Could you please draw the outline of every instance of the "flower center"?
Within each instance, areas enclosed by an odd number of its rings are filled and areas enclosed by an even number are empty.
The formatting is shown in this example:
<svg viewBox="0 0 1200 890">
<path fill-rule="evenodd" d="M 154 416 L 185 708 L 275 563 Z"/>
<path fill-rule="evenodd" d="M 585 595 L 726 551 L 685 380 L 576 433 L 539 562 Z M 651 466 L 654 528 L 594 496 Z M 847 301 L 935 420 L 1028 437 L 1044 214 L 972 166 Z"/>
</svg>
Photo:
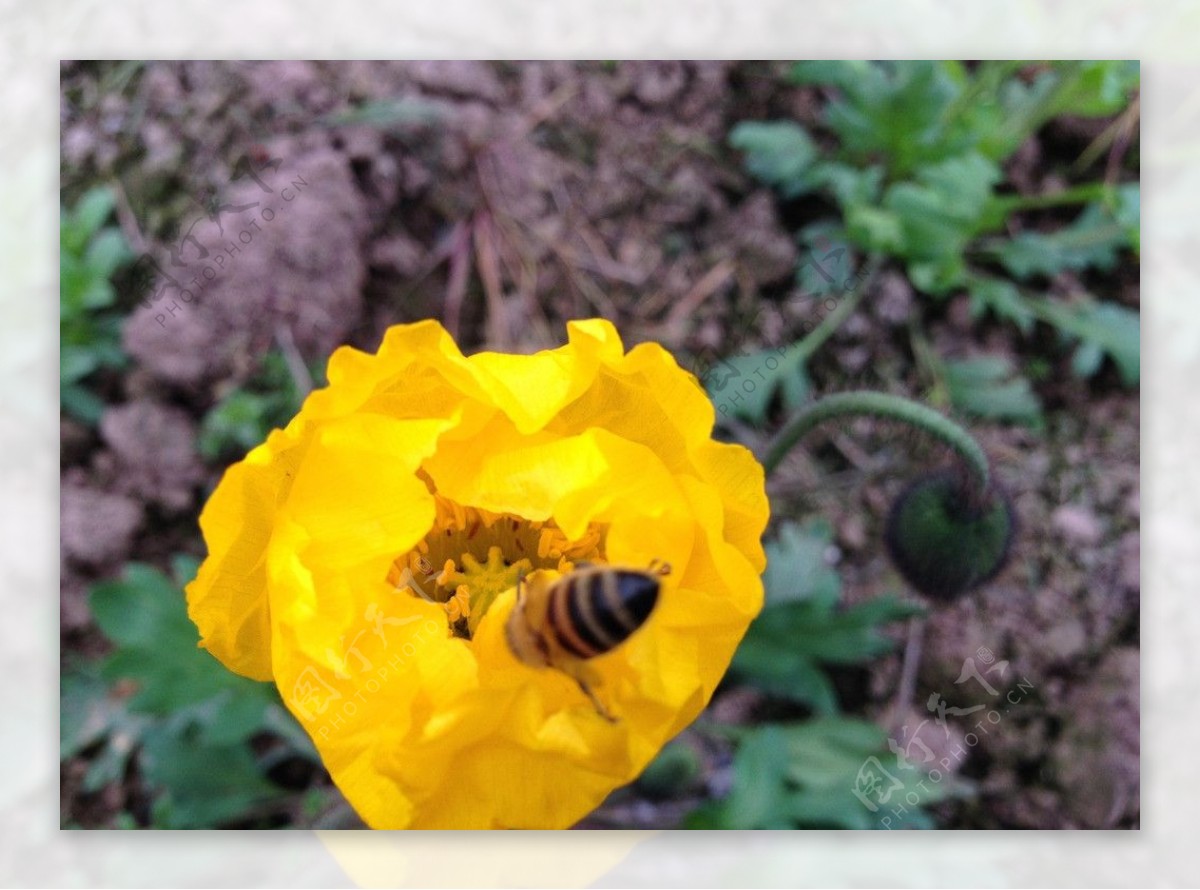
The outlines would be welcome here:
<svg viewBox="0 0 1200 890">
<path fill-rule="evenodd" d="M 571 571 L 577 562 L 605 563 L 603 528 L 592 524 L 578 541 L 570 541 L 552 520 L 537 521 L 463 505 L 435 494 L 436 512 L 434 524 L 424 539 L 394 562 L 387 579 L 396 589 L 443 606 L 451 632 L 469 640 L 496 597 L 517 585 L 521 576 L 538 569 L 553 569 L 563 573 Z"/>
</svg>

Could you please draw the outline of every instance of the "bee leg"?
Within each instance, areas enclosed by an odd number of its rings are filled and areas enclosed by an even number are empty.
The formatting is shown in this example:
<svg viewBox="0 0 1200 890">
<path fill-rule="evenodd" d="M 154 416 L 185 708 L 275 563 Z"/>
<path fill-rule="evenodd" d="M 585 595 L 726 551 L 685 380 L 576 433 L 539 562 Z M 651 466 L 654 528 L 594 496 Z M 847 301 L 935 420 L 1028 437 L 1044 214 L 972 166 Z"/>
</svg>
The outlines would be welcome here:
<svg viewBox="0 0 1200 890">
<path fill-rule="evenodd" d="M 648 566 L 648 571 L 659 576 L 668 576 L 671 572 L 671 565 L 664 560 L 656 558 Z"/>
<path fill-rule="evenodd" d="M 599 716 L 612 724 L 616 724 L 618 720 L 603 704 L 595 693 L 585 680 L 580 677 L 575 677 L 580 688 L 589 699 Z"/>
<path fill-rule="evenodd" d="M 578 662 L 569 666 L 567 672 L 576 682 L 581 690 L 588 698 L 599 715 L 607 721 L 614 724 L 619 721 L 605 706 L 592 687 L 594 683 L 598 685 L 598 677 L 592 669 L 582 662 Z"/>
</svg>

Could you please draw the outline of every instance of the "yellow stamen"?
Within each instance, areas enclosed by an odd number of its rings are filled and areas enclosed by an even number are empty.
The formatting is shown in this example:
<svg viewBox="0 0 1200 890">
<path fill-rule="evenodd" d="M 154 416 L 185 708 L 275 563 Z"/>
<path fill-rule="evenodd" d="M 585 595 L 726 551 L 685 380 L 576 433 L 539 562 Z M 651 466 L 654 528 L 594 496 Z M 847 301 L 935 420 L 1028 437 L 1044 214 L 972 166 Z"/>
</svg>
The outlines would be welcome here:
<svg viewBox="0 0 1200 890">
<path fill-rule="evenodd" d="M 435 495 L 435 523 L 423 540 L 414 549 L 396 560 L 387 579 L 397 588 L 418 597 L 443 604 L 451 632 L 470 639 L 496 597 L 517 585 L 521 575 L 547 567 L 565 573 L 573 570 L 575 562 L 605 563 L 603 527 L 589 527 L 579 540 L 570 541 L 552 520 L 540 521 L 468 507 Z"/>
</svg>

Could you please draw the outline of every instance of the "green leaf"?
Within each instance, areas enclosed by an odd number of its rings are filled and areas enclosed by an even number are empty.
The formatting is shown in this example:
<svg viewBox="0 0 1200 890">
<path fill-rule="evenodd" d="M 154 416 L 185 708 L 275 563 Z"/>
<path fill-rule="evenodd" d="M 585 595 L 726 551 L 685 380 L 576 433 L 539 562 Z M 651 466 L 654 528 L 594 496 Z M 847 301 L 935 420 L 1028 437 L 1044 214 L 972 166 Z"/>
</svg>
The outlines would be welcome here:
<svg viewBox="0 0 1200 890">
<path fill-rule="evenodd" d="M 1115 266 L 1118 250 L 1130 244 L 1129 227 L 1119 222 L 1112 212 L 1098 202 L 1088 206 L 1071 225 L 1052 233 L 1025 232 L 992 247 L 992 251 L 1010 273 L 1021 280 L 1036 276 L 1051 276 L 1063 270 L 1081 270 L 1094 267 L 1103 270 L 1110 270 Z M 1127 220 L 1130 211 L 1126 208 Z"/>
<path fill-rule="evenodd" d="M 701 761 L 694 748 L 685 741 L 675 740 L 666 745 L 644 770 L 637 780 L 637 787 L 643 794 L 656 799 L 666 799 L 676 795 L 693 784 L 702 776 L 703 770 Z"/>
<path fill-rule="evenodd" d="M 905 230 L 900 216 L 896 213 L 879 207 L 857 204 L 846 207 L 845 216 L 848 236 L 867 252 L 888 255 L 904 255 L 906 249 Z"/>
<path fill-rule="evenodd" d="M 937 297 L 943 297 L 963 284 L 968 276 L 967 268 L 961 254 L 956 253 L 934 260 L 908 263 L 907 268 L 908 277 L 916 290 Z"/>
<path fill-rule="evenodd" d="M 1140 378 L 1140 317 L 1137 312 L 1113 303 L 1090 302 L 1074 307 L 1068 307 L 1054 301 L 1044 300 L 1037 303 L 1041 315 L 1068 335 L 1081 341 L 1082 356 L 1077 353 L 1073 362 L 1074 370 L 1082 376 L 1089 376 L 1098 370 L 1100 363 L 1097 358 L 1098 351 L 1112 358 L 1125 386 L 1136 386 Z"/>
<path fill-rule="evenodd" d="M 885 79 L 881 69 L 870 61 L 856 60 L 814 60 L 794 63 L 789 78 L 795 83 L 803 85 L 826 85 L 839 88 L 862 102 L 880 94 L 886 89 Z"/>
<path fill-rule="evenodd" d="M 809 706 L 819 714 L 834 714 L 838 708 L 835 691 L 819 664 L 858 664 L 891 650 L 894 643 L 879 632 L 883 625 L 921 612 L 920 608 L 886 595 L 841 611 L 837 608 L 841 589 L 840 577 L 825 561 L 825 554 L 832 542 L 832 529 L 826 522 L 812 522 L 802 526 L 784 525 L 778 537 L 766 545 L 768 563 L 764 578 L 767 603 L 736 652 L 732 669 L 737 676 L 770 694 Z"/>
<path fill-rule="evenodd" d="M 198 439 L 198 450 L 207 460 L 215 460 L 230 452 L 247 452 L 265 440 L 269 432 L 274 426 L 282 399 L 279 394 L 262 395 L 243 390 L 234 390 L 206 414 L 202 422 Z"/>
<path fill-rule="evenodd" d="M 995 184 L 1000 178 L 1000 171 L 993 162 L 976 153 L 970 153 L 919 169 L 916 182 L 903 182 L 892 186 L 884 196 L 883 206 L 898 218 L 902 234 L 901 254 L 911 260 L 936 260 L 960 255 L 966 245 L 979 231 Z"/>
<path fill-rule="evenodd" d="M 199 561 L 188 554 L 171 559 L 174 579 L 147 565 L 130 564 L 121 579 L 94 586 L 90 602 L 98 627 L 116 648 L 99 666 L 99 676 L 109 681 L 132 681 L 134 692 L 115 697 L 89 665 L 63 676 L 61 756 L 78 756 L 97 743 L 84 780 L 85 790 L 96 791 L 112 782 L 126 781 L 130 758 L 137 757 L 137 771 L 154 795 L 152 815 L 156 828 L 215 828 L 246 817 L 285 792 L 264 777 L 264 768 L 248 743 L 264 732 L 283 740 L 292 751 L 315 762 L 317 758 L 311 742 L 281 704 L 273 685 L 255 682 L 229 672 L 209 654 L 197 648 L 198 632 L 188 617 L 181 583 L 195 576 Z"/>
<path fill-rule="evenodd" d="M 198 438 L 198 450 L 207 460 L 214 461 L 234 456 L 241 456 L 264 441 L 272 429 L 285 427 L 300 408 L 301 398 L 286 361 L 279 351 L 272 351 L 263 356 L 259 372 L 241 387 L 229 393 L 204 416 Z M 324 369 L 318 365 L 308 369 L 315 385 L 320 385 L 324 379 Z"/>
<path fill-rule="evenodd" d="M 87 192 L 72 211 L 62 210 L 60 224 L 60 405 L 65 412 L 89 424 L 97 423 L 104 409 L 103 402 L 91 391 L 77 385 L 100 367 L 121 367 L 126 357 L 120 347 L 120 318 L 101 311 L 115 303 L 116 295 L 110 279 L 113 273 L 132 256 L 120 232 L 116 228 L 101 229 L 113 206 L 113 196 L 107 188 L 100 188 Z"/>
<path fill-rule="evenodd" d="M 790 827 L 786 818 L 786 788 L 784 784 L 788 767 L 788 753 L 783 732 L 777 727 L 769 725 L 750 734 L 740 745 L 734 763 L 734 782 L 730 795 L 724 802 L 724 817 L 730 827 L 765 829 Z"/>
<path fill-rule="evenodd" d="M 367 101 L 350 110 L 329 114 L 319 120 L 323 126 L 369 126 L 387 130 L 400 128 L 412 125 L 436 123 L 442 116 L 442 110 L 438 105 L 424 100 L 412 98 Z"/>
<path fill-rule="evenodd" d="M 193 717 L 210 722 L 225 718 L 228 709 L 239 731 L 225 730 L 226 734 L 245 736 L 253 731 L 245 728 L 245 713 L 254 711 L 260 722 L 266 706 L 275 700 L 269 686 L 230 673 L 214 657 L 198 648 L 199 633 L 187 615 L 186 604 L 178 585 L 153 567 L 134 563 L 127 565 L 123 579 L 95 586 L 90 597 L 91 610 L 103 634 L 118 647 L 103 664 L 103 675 L 109 680 L 128 679 L 136 682 L 138 689 L 128 704 L 133 711 L 167 716 L 195 706 Z M 240 701 L 251 698 L 256 704 Z"/>
<path fill-rule="evenodd" d="M 115 205 L 115 195 L 107 186 L 98 186 L 85 193 L 70 212 L 61 211 L 60 232 L 60 244 L 63 249 L 77 255 L 82 253 L 87 243 L 110 216 Z"/>
<path fill-rule="evenodd" d="M 193 646 L 199 641 L 198 633 L 188 619 L 179 588 L 156 568 L 138 563 L 131 563 L 126 566 L 122 580 L 100 583 L 92 591 L 90 601 L 92 614 L 101 630 L 110 641 L 121 647 L 151 647 L 163 640 L 162 634 L 167 634 L 167 642 L 176 643 L 184 635 Z"/>
<path fill-rule="evenodd" d="M 153 807 L 154 820 L 159 827 L 173 829 L 213 827 L 245 815 L 247 811 L 281 796 L 282 790 L 265 779 L 250 749 L 246 745 L 209 746 L 186 734 L 160 731 L 150 734 L 145 740 L 141 761 L 146 779 L 160 790 Z"/>
<path fill-rule="evenodd" d="M 844 95 L 829 102 L 824 113 L 825 123 L 839 136 L 843 148 L 851 160 L 861 164 L 885 157 L 894 176 L 904 176 L 923 164 L 940 161 L 969 147 L 969 138 L 945 115 L 951 104 L 961 94 L 964 82 L 962 65 L 952 62 L 907 61 L 903 62 L 800 62 L 793 68 L 792 79 L 800 83 L 826 84 L 840 88 Z"/>
<path fill-rule="evenodd" d="M 1140 256 L 1140 183 L 1131 183 L 1120 186 L 1116 191 L 1116 205 L 1113 212 L 1117 222 L 1124 230 L 1127 241 L 1133 251 Z"/>
<path fill-rule="evenodd" d="M 1069 89 L 1061 96 L 1056 108 L 1057 113 L 1089 117 L 1106 117 L 1122 111 L 1126 106 L 1132 94 L 1140 86 L 1140 63 L 1135 60 L 1097 60 L 1078 63 L 1079 71 L 1070 81 Z"/>
<path fill-rule="evenodd" d="M 814 188 L 827 188 L 843 207 L 873 204 L 877 203 L 882 193 L 885 172 L 883 166 L 878 164 L 863 167 L 831 161 L 822 161 L 813 165 L 809 177 Z"/>
<path fill-rule="evenodd" d="M 60 349 L 60 381 L 64 384 L 74 383 L 89 375 L 101 365 L 101 355 L 96 351 L 89 348 L 63 344 Z"/>
<path fill-rule="evenodd" d="M 119 703 L 109 698 L 107 686 L 92 667 L 86 664 L 76 664 L 62 674 L 60 685 L 60 759 L 65 759 L 74 755 L 103 738 L 115 723 L 121 708 Z"/>
<path fill-rule="evenodd" d="M 777 187 L 785 197 L 794 197 L 812 187 L 806 174 L 817 155 L 817 149 L 811 138 L 803 128 L 793 122 L 743 122 L 735 127 L 730 136 L 730 143 L 735 149 L 744 152 L 747 170 L 762 182 Z"/>
<path fill-rule="evenodd" d="M 1010 420 L 1033 425 L 1041 421 L 1041 405 L 1026 379 L 1016 374 L 1010 359 L 1002 356 L 987 356 L 978 358 L 946 361 L 943 366 L 944 378 L 952 404 L 957 408 L 969 414 L 986 419 Z"/>
<path fill-rule="evenodd" d="M 767 567 L 763 576 L 767 604 L 814 599 L 827 604 L 835 603 L 841 595 L 840 575 L 826 562 L 826 554 L 832 545 L 833 530 L 827 521 L 815 520 L 802 525 L 788 523 L 781 528 L 777 537 L 766 544 Z"/>
<path fill-rule="evenodd" d="M 838 713 L 839 705 L 835 687 L 826 673 L 811 656 L 773 643 L 764 643 L 755 638 L 744 640 L 737 650 L 733 668 L 734 674 L 768 695 L 809 707 L 816 715 L 832 715 Z"/>
<path fill-rule="evenodd" d="M 972 319 L 978 320 L 986 312 L 991 311 L 997 318 L 1013 322 L 1025 336 L 1032 332 L 1035 320 L 1035 315 L 1017 287 L 1009 281 L 999 279 L 973 276 L 967 281 Z"/>
<path fill-rule="evenodd" d="M 99 231 L 88 245 L 85 256 L 85 263 L 93 276 L 100 279 L 108 279 L 123 265 L 133 259 L 133 255 L 121 232 L 113 227 Z M 88 308 L 99 308 L 93 305 Z"/>
<path fill-rule="evenodd" d="M 60 402 L 63 410 L 73 417 L 90 426 L 94 426 L 98 424 L 106 407 L 105 403 L 97 396 L 89 390 L 78 384 L 63 384 L 60 388 Z"/>
<path fill-rule="evenodd" d="M 773 399 L 778 395 L 782 398 L 782 408 L 787 410 L 803 403 L 808 396 L 810 386 L 804 364 L 804 354 L 794 348 L 788 349 L 770 348 L 721 360 L 718 364 L 708 369 L 703 376 L 705 387 L 718 412 L 718 417 L 738 417 L 759 425 L 765 421 Z"/>
<path fill-rule="evenodd" d="M 789 775 L 797 784 L 820 787 L 838 784 L 843 772 L 852 765 L 855 770 L 863 758 L 886 748 L 886 734 L 878 725 L 860 719 L 844 717 L 830 717 L 787 726 L 785 737 L 790 762 Z"/>
<path fill-rule="evenodd" d="M 728 798 L 708 804 L 693 813 L 686 822 L 689 828 L 757 829 L 762 828 L 832 828 L 850 830 L 934 827 L 932 819 L 921 808 L 949 798 L 965 796 L 972 790 L 966 782 L 946 773 L 936 782 L 922 770 L 902 761 L 889 751 L 884 731 L 872 723 L 852 718 L 828 717 L 797 724 L 768 725 L 743 734 L 734 759 L 733 784 Z M 865 793 L 864 776 L 882 778 L 882 786 Z M 908 813 L 893 812 L 899 802 L 905 803 Z"/>
</svg>

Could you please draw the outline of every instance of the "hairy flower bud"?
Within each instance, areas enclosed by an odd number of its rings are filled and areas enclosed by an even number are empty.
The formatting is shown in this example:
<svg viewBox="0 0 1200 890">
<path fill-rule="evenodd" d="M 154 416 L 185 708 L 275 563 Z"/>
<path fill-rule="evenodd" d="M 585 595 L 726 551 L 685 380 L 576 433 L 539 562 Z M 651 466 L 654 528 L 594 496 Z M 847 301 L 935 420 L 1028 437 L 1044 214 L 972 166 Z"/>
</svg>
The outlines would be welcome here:
<svg viewBox="0 0 1200 890">
<path fill-rule="evenodd" d="M 1016 523 L 1011 501 L 993 485 L 983 499 L 971 491 L 972 483 L 951 472 L 941 472 L 919 478 L 904 491 L 894 504 L 887 521 L 886 538 L 889 552 L 896 567 L 913 588 L 932 599 L 942 602 L 952 601 L 994 577 L 1006 563 L 1015 531 Z"/>
</svg>

